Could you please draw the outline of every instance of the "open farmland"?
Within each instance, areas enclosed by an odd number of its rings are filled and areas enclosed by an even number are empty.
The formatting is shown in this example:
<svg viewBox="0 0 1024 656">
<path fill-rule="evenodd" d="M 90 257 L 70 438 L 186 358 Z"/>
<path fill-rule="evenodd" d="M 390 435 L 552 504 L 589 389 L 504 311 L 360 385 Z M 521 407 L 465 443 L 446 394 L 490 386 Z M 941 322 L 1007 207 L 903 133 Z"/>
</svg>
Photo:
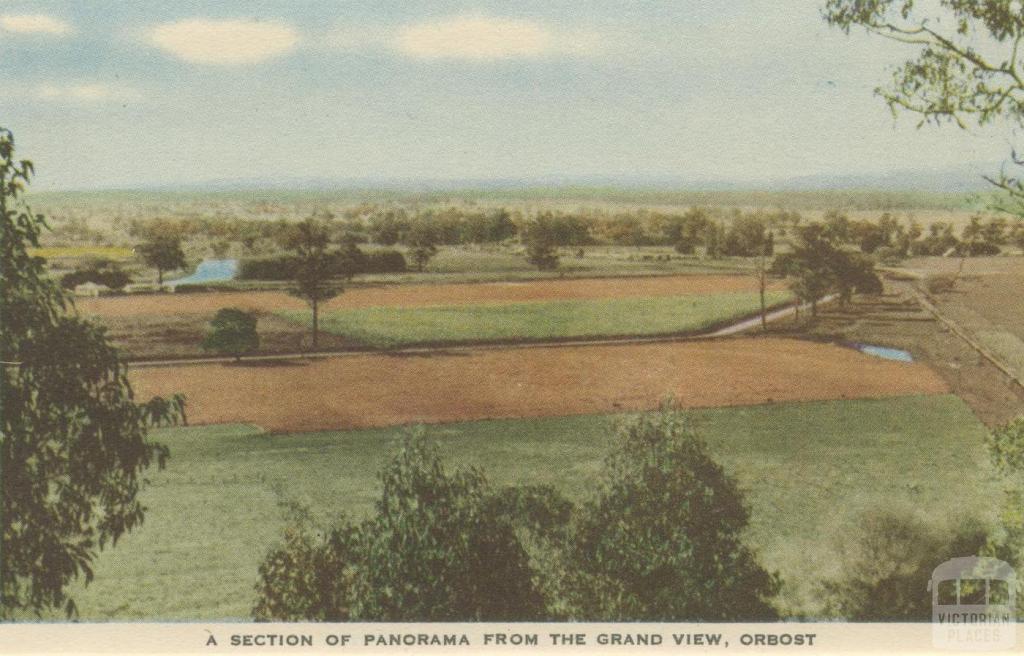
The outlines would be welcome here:
<svg viewBox="0 0 1024 656">
<path fill-rule="evenodd" d="M 606 278 L 463 284 L 354 286 L 322 306 L 325 311 L 374 307 L 409 307 L 563 300 L 658 297 L 681 295 L 754 291 L 757 283 L 752 276 L 720 275 L 686 275 L 678 276 L 627 278 Z M 222 307 L 236 307 L 244 310 L 270 312 L 307 308 L 304 302 L 283 292 L 267 291 L 263 292 L 225 292 L 158 294 L 79 299 L 77 306 L 85 314 L 101 318 L 145 314 L 150 315 L 211 314 Z M 780 291 L 784 286 L 776 282 L 771 289 Z"/>
<path fill-rule="evenodd" d="M 413 343 L 442 343 L 456 341 L 546 339 L 574 336 L 663 334 L 689 332 L 757 312 L 759 305 L 753 276 L 696 275 L 623 279 L 582 279 L 470 284 L 394 285 L 352 288 L 322 306 L 324 337 L 320 347 L 327 349 L 361 346 L 385 347 Z M 235 307 L 257 313 L 263 353 L 299 352 L 308 348 L 309 309 L 304 302 L 280 291 L 134 295 L 78 300 L 79 311 L 105 324 L 113 341 L 132 358 L 170 358 L 200 355 L 198 347 L 213 315 L 220 308 Z M 775 304 L 789 297 L 778 283 L 771 285 L 768 301 Z"/>
<path fill-rule="evenodd" d="M 948 388 L 941 378 L 925 366 L 882 360 L 839 346 L 789 339 L 767 338 L 741 338 L 670 343 L 457 350 L 443 353 L 360 354 L 304 360 L 134 368 L 129 375 L 139 396 L 183 392 L 189 397 L 189 421 L 201 424 L 250 422 L 276 432 L 382 426 L 418 422 L 437 423 L 475 419 L 600 413 L 653 408 L 664 395 L 676 395 L 686 407 L 727 406 L 785 401 L 880 397 L 919 393 L 944 393 Z"/>
<path fill-rule="evenodd" d="M 985 257 L 969 259 L 965 264 L 961 275 L 952 290 L 930 294 L 932 300 L 944 317 L 951 320 L 989 351 L 1020 380 L 1024 380 L 1024 257 Z M 956 272 L 960 263 L 958 258 L 917 258 L 907 263 L 907 270 L 925 278 L 935 275 L 949 276 Z"/>
<path fill-rule="evenodd" d="M 786 585 L 782 601 L 795 612 L 816 613 L 813 586 L 835 572 L 837 543 L 848 536 L 861 512 L 882 508 L 914 508 L 925 521 L 940 527 L 959 516 L 989 519 L 995 492 L 982 445 L 983 429 L 959 398 L 940 395 L 879 400 L 797 403 L 696 411 L 692 413 L 715 458 L 740 482 L 752 507 L 751 540 L 769 569 L 778 569 Z M 155 437 L 170 446 L 172 456 L 166 471 L 152 473 L 142 499 L 149 509 L 145 524 L 98 558 L 95 581 L 87 588 L 72 591 L 85 620 L 209 620 L 249 618 L 259 562 L 280 539 L 284 521 L 278 504 L 295 499 L 309 505 L 317 519 L 327 522 L 344 513 L 358 517 L 368 512 L 380 488 L 375 473 L 392 453 L 401 428 L 269 436 L 250 426 L 233 425 L 162 430 Z M 551 484 L 576 501 L 586 497 L 612 436 L 610 416 L 582 416 L 451 424 L 429 428 L 451 466 L 478 465 L 496 485 Z"/>
<path fill-rule="evenodd" d="M 651 298 L 548 302 L 420 308 L 373 308 L 327 312 L 320 317 L 321 330 L 347 339 L 356 345 L 386 348 L 414 345 L 533 341 L 614 336 L 668 335 L 701 331 L 755 312 L 760 304 L 756 292 Z M 792 299 L 789 292 L 777 291 L 765 295 L 769 307 Z M 281 315 L 294 321 L 311 324 L 310 313 L 291 311 Z"/>
</svg>

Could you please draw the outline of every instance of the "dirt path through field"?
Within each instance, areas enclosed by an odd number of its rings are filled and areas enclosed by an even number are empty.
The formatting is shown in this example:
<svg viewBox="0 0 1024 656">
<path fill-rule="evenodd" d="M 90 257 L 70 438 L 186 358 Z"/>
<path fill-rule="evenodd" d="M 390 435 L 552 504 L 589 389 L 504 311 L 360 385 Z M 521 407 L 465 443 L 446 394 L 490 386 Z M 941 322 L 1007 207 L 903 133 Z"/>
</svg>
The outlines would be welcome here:
<svg viewBox="0 0 1024 656">
<path fill-rule="evenodd" d="M 730 292 L 756 292 L 756 283 L 752 277 L 740 275 L 683 275 L 650 277 L 578 279 L 491 283 L 392 285 L 369 287 L 354 287 L 326 304 L 325 310 L 351 308 L 437 306 L 491 303 L 649 297 Z M 191 314 L 212 314 L 223 307 L 235 307 L 252 311 L 270 312 L 287 309 L 302 309 L 306 307 L 302 301 L 278 291 L 251 291 L 137 295 L 79 299 L 75 304 L 85 314 L 103 317 L 117 317 L 143 315 L 156 316 Z M 784 285 L 778 284 L 771 289 L 783 289 Z"/>
<path fill-rule="evenodd" d="M 579 346 L 481 351 L 465 350 L 427 355 L 362 355 L 314 360 L 235 365 L 223 364 L 137 369 L 130 374 L 139 397 L 183 391 L 188 397 L 190 422 L 202 424 L 238 422 L 253 423 L 276 432 L 358 428 L 419 422 L 436 423 L 476 419 L 587 414 L 653 408 L 664 395 L 673 394 L 687 407 L 758 404 L 775 401 L 818 400 L 948 392 L 946 384 L 926 366 L 881 360 L 839 346 L 782 338 L 736 338 L 669 344 Z"/>
</svg>

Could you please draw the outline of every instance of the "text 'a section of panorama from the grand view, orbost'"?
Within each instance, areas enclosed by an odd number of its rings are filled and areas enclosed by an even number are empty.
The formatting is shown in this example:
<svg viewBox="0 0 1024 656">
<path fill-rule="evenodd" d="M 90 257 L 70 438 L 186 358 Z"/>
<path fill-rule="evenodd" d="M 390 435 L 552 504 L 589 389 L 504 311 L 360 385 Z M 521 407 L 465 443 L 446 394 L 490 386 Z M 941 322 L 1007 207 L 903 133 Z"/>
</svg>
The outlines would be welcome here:
<svg viewBox="0 0 1024 656">
<path fill-rule="evenodd" d="M 589 9 L 577 20 L 558 7 L 450 12 L 419 8 L 362 13 L 332 5 L 223 7 L 201 18 L 180 8 L 122 7 L 110 14 L 25 1 L 0 9 L 0 54 L 15 64 L 11 85 L 24 107 L 0 99 L 0 197 L 3 201 L 2 616 L 5 620 L 576 621 L 929 620 L 931 570 L 952 557 L 987 556 L 1021 564 L 1024 343 L 1024 191 L 1005 143 L 1024 114 L 1015 43 L 1024 30 L 1020 6 L 990 16 L 977 2 L 900 12 L 900 3 L 833 0 L 820 6 L 735 8 L 652 6 L 629 13 Z M 749 37 L 762 22 L 781 31 L 756 57 L 719 45 Z M 691 54 L 708 45 L 706 69 L 693 67 Z M 366 102 L 323 91 L 342 84 Z M 792 49 L 800 35 L 824 43 Z"/>
</svg>

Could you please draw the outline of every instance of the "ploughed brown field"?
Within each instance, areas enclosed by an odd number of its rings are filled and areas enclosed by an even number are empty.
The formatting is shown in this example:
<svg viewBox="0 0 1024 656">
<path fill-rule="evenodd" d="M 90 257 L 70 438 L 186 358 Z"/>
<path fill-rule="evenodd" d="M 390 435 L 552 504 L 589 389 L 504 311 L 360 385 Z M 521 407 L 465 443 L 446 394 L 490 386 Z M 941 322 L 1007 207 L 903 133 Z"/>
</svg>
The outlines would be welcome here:
<svg viewBox="0 0 1024 656">
<path fill-rule="evenodd" d="M 363 354 L 307 360 L 137 368 L 129 372 L 139 398 L 178 392 L 186 393 L 191 424 L 252 423 L 274 432 L 326 430 L 481 419 L 589 414 L 654 408 L 663 397 L 673 394 L 685 407 L 708 407 L 790 401 L 880 397 L 948 392 L 947 384 L 926 366 L 881 360 L 841 346 L 784 338 L 739 338 L 656 344 L 462 350 L 418 355 Z"/>
<path fill-rule="evenodd" d="M 756 291 L 756 281 L 749 275 L 683 275 L 648 277 L 551 280 L 520 282 L 401 285 L 349 288 L 342 294 L 324 305 L 324 310 L 375 307 L 445 306 L 470 304 L 672 296 L 695 294 Z M 83 314 L 105 317 L 121 317 L 141 315 L 158 316 L 176 316 L 184 314 L 213 314 L 221 308 L 231 307 L 260 312 L 307 308 L 303 301 L 278 291 L 250 291 L 136 295 L 78 299 L 75 304 Z M 770 289 L 784 289 L 783 283 L 776 283 Z"/>
</svg>

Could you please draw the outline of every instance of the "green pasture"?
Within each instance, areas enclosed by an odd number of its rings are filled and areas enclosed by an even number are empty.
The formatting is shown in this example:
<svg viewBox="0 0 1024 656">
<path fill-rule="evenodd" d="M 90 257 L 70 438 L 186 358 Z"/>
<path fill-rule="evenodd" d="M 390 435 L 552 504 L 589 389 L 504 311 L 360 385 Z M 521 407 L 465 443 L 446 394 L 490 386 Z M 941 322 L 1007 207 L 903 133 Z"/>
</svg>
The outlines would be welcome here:
<svg viewBox="0 0 1024 656">
<path fill-rule="evenodd" d="M 716 294 L 663 297 L 565 301 L 406 308 L 381 307 L 332 311 L 320 315 L 320 328 L 325 331 L 345 336 L 355 343 L 382 348 L 421 344 L 457 343 L 514 340 L 534 340 L 633 335 L 652 335 L 694 332 L 757 312 L 760 306 L 757 293 L 723 293 Z M 309 311 L 281 311 L 282 316 L 308 325 L 312 320 Z M 770 306 L 791 299 L 789 292 L 769 292 L 767 299 Z"/>
<path fill-rule="evenodd" d="M 692 413 L 713 454 L 740 483 L 753 510 L 749 539 L 767 566 L 780 572 L 787 588 L 782 600 L 790 611 L 815 611 L 813 589 L 821 577 L 834 573 L 836 544 L 855 535 L 857 518 L 866 512 L 908 508 L 939 527 L 961 516 L 991 519 L 997 498 L 981 439 L 985 431 L 964 403 L 954 396 L 939 395 L 873 400 L 797 403 L 708 410 Z M 370 511 L 379 488 L 375 474 L 392 452 L 403 428 L 267 436 L 254 426 L 232 425 L 159 430 L 154 437 L 169 446 L 172 455 L 166 470 L 150 472 L 143 499 L 148 508 L 145 524 L 98 558 L 93 584 L 73 591 L 84 620 L 240 620 L 248 618 L 259 562 L 282 535 L 284 501 L 301 500 L 325 523 L 342 514 L 359 517 Z M 614 415 L 470 422 L 429 427 L 450 465 L 480 465 L 494 485 L 551 484 L 573 499 L 583 499 L 594 486 L 594 477 L 612 440 Z"/>
</svg>

